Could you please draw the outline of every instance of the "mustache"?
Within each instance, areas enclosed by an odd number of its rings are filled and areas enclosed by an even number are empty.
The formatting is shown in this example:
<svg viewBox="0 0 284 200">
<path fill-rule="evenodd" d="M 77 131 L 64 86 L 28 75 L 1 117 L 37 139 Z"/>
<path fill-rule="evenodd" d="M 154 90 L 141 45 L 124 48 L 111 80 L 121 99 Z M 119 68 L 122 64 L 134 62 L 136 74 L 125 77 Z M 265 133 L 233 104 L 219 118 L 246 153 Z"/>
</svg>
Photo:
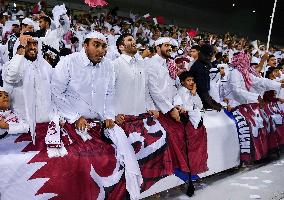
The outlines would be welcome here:
<svg viewBox="0 0 284 200">
<path fill-rule="evenodd" d="M 37 51 L 37 49 L 33 48 L 32 49 L 28 49 L 28 51 Z"/>
</svg>

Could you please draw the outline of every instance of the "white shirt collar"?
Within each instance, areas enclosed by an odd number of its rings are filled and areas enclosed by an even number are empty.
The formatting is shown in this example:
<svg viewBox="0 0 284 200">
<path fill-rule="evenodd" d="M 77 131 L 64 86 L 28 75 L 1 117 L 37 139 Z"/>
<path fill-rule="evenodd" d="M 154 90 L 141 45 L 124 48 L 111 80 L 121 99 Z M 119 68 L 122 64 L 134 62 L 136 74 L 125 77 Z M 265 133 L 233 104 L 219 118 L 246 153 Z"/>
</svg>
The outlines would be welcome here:
<svg viewBox="0 0 284 200">
<path fill-rule="evenodd" d="M 89 59 L 86 54 L 84 47 L 80 52 L 82 56 L 81 55 L 82 62 L 84 67 L 86 67 L 90 65 L 95 67 L 99 66 L 99 64 L 103 62 L 103 60 L 99 63 L 95 65 L 93 65 L 93 64 Z"/>
<path fill-rule="evenodd" d="M 160 55 L 156 54 L 153 56 L 155 58 L 160 62 L 164 64 L 166 64 L 166 59 L 162 58 Z"/>
<path fill-rule="evenodd" d="M 121 53 L 121 57 L 128 63 L 130 63 L 130 61 L 135 57 L 128 56 L 130 55 L 122 54 Z"/>
<path fill-rule="evenodd" d="M 83 66 L 88 66 L 91 62 L 87 56 L 84 48 L 83 48 L 80 53 L 82 54 L 81 58 L 82 60 Z"/>
<path fill-rule="evenodd" d="M 179 91 L 183 93 L 190 93 L 191 95 L 190 89 L 189 91 L 186 87 L 182 86 L 183 87 L 180 87 Z"/>
</svg>

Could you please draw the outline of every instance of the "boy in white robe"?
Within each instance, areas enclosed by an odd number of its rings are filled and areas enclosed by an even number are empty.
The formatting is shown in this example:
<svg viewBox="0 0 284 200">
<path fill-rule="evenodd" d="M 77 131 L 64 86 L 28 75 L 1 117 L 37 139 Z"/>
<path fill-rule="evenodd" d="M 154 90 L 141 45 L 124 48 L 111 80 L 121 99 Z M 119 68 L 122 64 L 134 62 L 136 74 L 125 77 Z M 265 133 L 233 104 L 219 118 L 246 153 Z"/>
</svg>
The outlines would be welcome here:
<svg viewBox="0 0 284 200">
<path fill-rule="evenodd" d="M 178 91 L 176 96 L 174 98 L 174 105 L 182 107 L 184 110 L 188 112 L 190 122 L 191 122 L 195 129 L 197 128 L 202 118 L 201 111 L 203 109 L 203 105 L 201 100 L 196 91 L 196 84 L 193 77 L 192 73 L 188 71 L 185 71 L 179 76 L 182 86 Z"/>
<path fill-rule="evenodd" d="M 10 109 L 10 101 L 8 93 L 1 87 L 0 88 L 0 139 L 1 139 L 8 135 L 12 135 L 22 133 L 26 133 L 29 131 L 29 127 L 28 123 L 27 123 L 19 117 L 16 113 L 11 110 Z"/>
</svg>

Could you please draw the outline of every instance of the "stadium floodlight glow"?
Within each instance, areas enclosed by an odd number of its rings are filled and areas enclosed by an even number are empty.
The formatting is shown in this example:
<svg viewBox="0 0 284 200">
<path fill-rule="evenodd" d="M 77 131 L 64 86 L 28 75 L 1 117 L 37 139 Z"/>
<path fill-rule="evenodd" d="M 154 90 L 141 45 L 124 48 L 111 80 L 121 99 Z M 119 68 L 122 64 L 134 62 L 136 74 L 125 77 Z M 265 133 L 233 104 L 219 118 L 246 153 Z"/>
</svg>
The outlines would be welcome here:
<svg viewBox="0 0 284 200">
<path fill-rule="evenodd" d="M 233 3 L 232 6 L 235 7 L 235 3 Z"/>
<path fill-rule="evenodd" d="M 254 13 L 257 11 L 253 10 L 253 14 Z"/>
</svg>

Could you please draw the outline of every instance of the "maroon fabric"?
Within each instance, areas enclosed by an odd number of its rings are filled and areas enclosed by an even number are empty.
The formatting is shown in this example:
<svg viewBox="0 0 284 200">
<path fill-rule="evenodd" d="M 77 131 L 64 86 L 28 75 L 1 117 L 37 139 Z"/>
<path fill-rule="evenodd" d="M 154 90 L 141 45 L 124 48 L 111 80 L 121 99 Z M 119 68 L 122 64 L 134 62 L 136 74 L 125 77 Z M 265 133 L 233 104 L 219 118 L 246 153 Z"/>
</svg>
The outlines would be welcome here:
<svg viewBox="0 0 284 200">
<path fill-rule="evenodd" d="M 245 154 L 241 154 L 241 160 L 249 162 L 261 159 L 265 157 L 271 152 L 279 151 L 280 145 L 284 145 L 284 123 L 281 125 L 276 125 L 272 119 L 272 115 L 277 114 L 284 116 L 282 112 L 279 109 L 277 103 L 271 102 L 273 103 L 268 103 L 263 105 L 261 108 L 259 104 L 251 104 L 238 106 L 237 108 L 242 114 L 250 125 L 251 137 L 251 154 L 249 155 Z M 253 111 L 257 111 L 255 110 L 259 111 L 261 118 L 262 116 L 264 128 L 259 129 L 257 137 L 254 137 L 252 133 L 252 127 L 255 126 L 255 122 L 253 118 L 254 114 Z"/>
<path fill-rule="evenodd" d="M 97 199 L 101 189 L 90 175 L 92 166 L 97 174 L 102 177 L 106 177 L 112 175 L 116 166 L 115 150 L 110 142 L 103 137 L 101 133 L 101 127 L 98 125 L 87 132 L 92 136 L 92 140 L 84 142 L 76 132 L 74 125 L 65 123 L 63 132 L 61 131 L 62 140 L 68 153 L 65 157 L 48 158 L 45 142 L 45 138 L 49 123 L 37 124 L 36 129 L 36 141 L 35 145 L 31 143 L 31 137 L 28 133 L 20 135 L 15 142 L 23 142 L 30 141 L 30 142 L 23 150 L 24 152 L 39 151 L 28 163 L 33 163 L 44 162 L 46 164 L 35 172 L 29 179 L 48 178 L 48 181 L 38 190 L 36 194 L 51 193 L 58 194 L 51 200 L 79 200 L 77 199 L 92 200 Z M 145 158 L 139 160 L 139 164 L 143 178 L 142 191 L 149 189 L 154 184 L 162 178 L 174 174 L 174 169 L 179 168 L 187 173 L 189 171 L 184 150 L 184 128 L 182 124 L 174 121 L 169 117 L 161 114 L 159 120 L 164 128 L 166 136 L 166 143 L 160 148 Z M 148 115 L 142 115 L 138 117 L 130 116 L 126 116 L 126 121 L 122 126 L 128 136 L 137 131 L 144 139 L 144 148 L 152 144 L 161 138 L 162 130 L 155 133 L 149 133 L 145 127 L 144 121 L 149 126 L 153 126 L 157 123 Z M 125 198 L 126 192 L 125 179 L 123 175 L 118 183 L 109 188 L 104 188 L 107 199 L 111 200 L 114 199 L 119 200 Z M 138 152 L 142 145 L 137 142 L 133 144 L 135 152 Z"/>
<path fill-rule="evenodd" d="M 277 132 L 277 128 L 274 129 L 275 124 L 274 123 L 271 117 L 274 113 L 269 108 L 271 104 L 265 104 L 262 110 L 263 110 L 262 115 L 265 120 L 264 121 L 264 125 L 268 132 L 268 150 L 273 152 L 278 151 L 279 151 L 280 144 L 280 140 L 279 135 Z"/>
<path fill-rule="evenodd" d="M 35 146 L 31 145 L 28 145 L 29 148 L 25 148 L 26 151 L 35 150 L 41 151 L 28 163 L 44 162 L 48 163 L 32 175 L 30 179 L 43 178 L 50 178 L 38 191 L 37 194 L 48 193 L 53 193 L 58 194 L 57 196 L 52 198 L 52 200 L 66 199 L 71 200 L 76 200 L 80 199 L 93 200 L 97 199 L 100 189 L 90 175 L 91 165 L 99 175 L 105 177 L 112 174 L 116 164 L 116 161 L 114 149 L 111 145 L 101 140 L 99 128 L 89 130 L 89 134 L 94 138 L 92 140 L 85 142 L 77 135 L 73 126 L 74 125 L 66 124 L 64 128 L 72 139 L 73 143 L 66 147 L 68 154 L 62 158 L 48 158 L 44 144 L 44 139 L 47 128 L 47 124 L 44 126 L 37 126 L 37 142 Z"/>
<path fill-rule="evenodd" d="M 190 122 L 188 122 L 185 128 L 186 132 L 186 137 L 188 158 L 191 174 L 195 174 L 194 175 L 202 173 L 207 171 L 208 170 L 207 163 L 208 158 L 207 147 L 207 136 L 206 129 L 204 125 L 200 126 L 196 130 Z"/>
<path fill-rule="evenodd" d="M 270 102 L 277 102 L 278 101 L 276 97 L 275 92 L 274 90 L 269 90 L 271 91 L 266 91 L 263 96 L 263 99 L 264 101 L 269 103 Z"/>
<path fill-rule="evenodd" d="M 142 192 L 150 188 L 153 184 L 165 176 L 172 175 L 174 172 L 170 150 L 167 142 L 164 146 L 147 157 L 139 160 L 139 164 L 143 179 Z M 121 126 L 125 132 L 127 136 L 134 132 L 139 132 L 144 139 L 144 148 L 152 144 L 160 139 L 162 135 L 158 132 L 154 133 L 149 133 L 144 126 L 144 121 L 145 119 L 148 126 L 154 125 L 155 123 L 150 115 L 144 114 L 138 117 L 132 116 L 125 116 L 125 122 Z M 141 149 L 141 143 L 137 143 L 132 144 L 136 153 Z"/>
<path fill-rule="evenodd" d="M 175 59 L 175 63 L 177 64 L 181 64 L 181 63 L 185 62 L 189 63 L 190 61 L 188 58 L 184 57 L 179 57 Z"/>
<path fill-rule="evenodd" d="M 272 103 L 268 104 L 270 106 L 270 108 L 274 107 L 275 109 L 274 108 L 275 112 L 273 113 L 278 114 L 280 114 L 282 117 L 282 125 L 276 125 L 276 132 L 278 136 L 278 140 L 279 146 L 284 145 L 284 112 L 279 108 L 277 103 Z"/>
<path fill-rule="evenodd" d="M 277 129 L 277 131 L 276 131 L 278 135 L 279 141 L 279 145 L 284 145 L 284 122 L 282 126 L 278 126 Z"/>
<path fill-rule="evenodd" d="M 249 160 L 241 160 L 244 161 L 249 162 L 257 160 L 259 160 L 264 157 L 267 156 L 268 152 L 268 134 L 265 128 L 265 127 L 258 130 L 258 136 L 256 137 L 253 136 L 251 132 L 251 155 L 249 156 L 241 156 L 241 159 L 251 159 Z M 246 119 L 250 126 L 251 131 L 252 131 L 252 126 L 255 126 L 255 122 L 253 118 L 254 115 L 253 110 L 257 110 L 260 111 L 259 105 L 257 104 L 247 104 L 249 105 L 244 105 L 238 106 L 238 109 Z"/>
<path fill-rule="evenodd" d="M 186 146 L 184 138 L 185 138 L 185 134 L 184 125 L 181 123 L 177 122 L 170 117 L 169 114 L 163 115 L 165 114 L 160 113 L 160 115 L 158 119 L 168 134 L 167 137 L 167 141 L 169 149 L 169 154 L 171 154 L 167 157 L 171 160 L 166 161 L 171 164 L 174 169 L 177 168 L 185 172 L 189 172 L 189 169 L 186 156 Z"/>
</svg>

